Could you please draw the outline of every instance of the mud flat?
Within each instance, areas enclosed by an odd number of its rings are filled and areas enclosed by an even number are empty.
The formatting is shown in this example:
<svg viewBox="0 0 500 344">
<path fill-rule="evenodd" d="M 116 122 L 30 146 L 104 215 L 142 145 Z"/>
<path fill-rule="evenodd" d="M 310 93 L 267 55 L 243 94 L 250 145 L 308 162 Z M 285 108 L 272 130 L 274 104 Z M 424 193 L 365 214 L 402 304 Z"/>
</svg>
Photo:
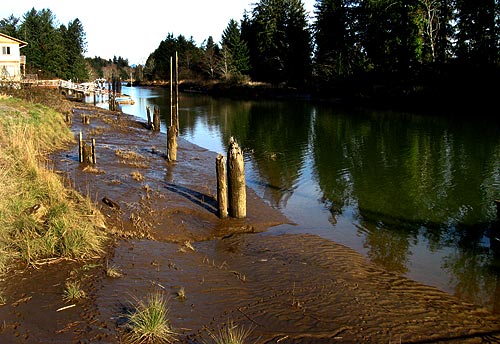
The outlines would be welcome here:
<svg viewBox="0 0 500 344">
<path fill-rule="evenodd" d="M 76 137 L 81 129 L 84 139 L 96 138 L 97 165 L 79 165 L 77 145 L 54 156 L 54 167 L 71 185 L 97 202 L 108 220 L 107 226 L 113 237 L 107 257 L 82 264 L 66 261 L 49 263 L 39 269 L 22 270 L 8 277 L 6 294 L 9 302 L 0 308 L 0 342 L 26 343 L 49 342 L 118 343 L 125 324 L 124 315 L 136 299 L 143 299 L 151 292 L 162 291 L 168 299 L 171 324 L 178 333 L 180 342 L 193 343 L 210 343 L 208 332 L 214 332 L 229 320 L 252 331 L 248 342 L 267 343 L 475 343 L 500 341 L 500 317 L 474 305 L 464 303 L 448 294 L 388 272 L 349 248 L 313 235 L 268 235 L 266 228 L 289 222 L 282 214 L 268 206 L 249 189 L 247 196 L 247 218 L 243 220 L 227 219 L 221 220 L 217 218 L 215 164 L 216 152 L 211 152 L 179 139 L 178 162 L 169 164 L 165 158 L 166 136 L 146 130 L 144 124 L 135 118 L 83 105 L 74 108 L 72 129 Z M 56 312 L 67 305 L 61 299 L 65 281 L 76 276 L 82 283 L 88 298 L 73 307 Z M 111 266 L 122 274 L 120 278 L 106 277 L 106 268 Z M 90 125 L 82 124 L 81 115 L 90 116 Z"/>
</svg>

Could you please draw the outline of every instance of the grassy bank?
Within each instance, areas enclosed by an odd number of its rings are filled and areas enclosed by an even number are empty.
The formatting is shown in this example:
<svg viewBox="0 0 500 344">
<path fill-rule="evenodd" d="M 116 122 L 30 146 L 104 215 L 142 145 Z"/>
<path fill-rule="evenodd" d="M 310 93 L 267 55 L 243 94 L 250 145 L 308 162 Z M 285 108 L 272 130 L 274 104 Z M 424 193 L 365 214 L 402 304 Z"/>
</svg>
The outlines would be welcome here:
<svg viewBox="0 0 500 344">
<path fill-rule="evenodd" d="M 24 100 L 10 96 L 0 95 L 0 178 L 2 182 L 0 189 L 0 271 L 4 271 L 15 262 L 20 260 L 28 264 L 36 264 L 45 260 L 62 257 L 79 259 L 93 256 L 102 251 L 105 235 L 99 228 L 104 226 L 103 218 L 93 207 L 91 202 L 73 190 L 65 187 L 62 178 L 48 168 L 50 163 L 46 156 L 53 150 L 64 148 L 75 139 L 64 121 L 62 114 L 46 106 L 28 100 L 36 100 L 35 95 L 30 96 L 34 99 Z M 65 102 L 61 100 L 55 100 L 59 107 Z"/>
</svg>

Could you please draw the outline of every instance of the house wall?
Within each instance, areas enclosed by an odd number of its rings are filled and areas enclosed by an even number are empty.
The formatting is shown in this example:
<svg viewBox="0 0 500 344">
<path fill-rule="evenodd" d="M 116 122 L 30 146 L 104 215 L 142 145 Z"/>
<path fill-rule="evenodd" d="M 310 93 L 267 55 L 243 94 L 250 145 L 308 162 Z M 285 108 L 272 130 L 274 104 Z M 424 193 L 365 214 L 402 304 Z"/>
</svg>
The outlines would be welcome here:
<svg viewBox="0 0 500 344">
<path fill-rule="evenodd" d="M 4 79 L 11 80 L 15 81 L 20 80 L 21 75 L 20 70 L 20 49 L 18 43 L 0 36 L 0 80 Z"/>
</svg>

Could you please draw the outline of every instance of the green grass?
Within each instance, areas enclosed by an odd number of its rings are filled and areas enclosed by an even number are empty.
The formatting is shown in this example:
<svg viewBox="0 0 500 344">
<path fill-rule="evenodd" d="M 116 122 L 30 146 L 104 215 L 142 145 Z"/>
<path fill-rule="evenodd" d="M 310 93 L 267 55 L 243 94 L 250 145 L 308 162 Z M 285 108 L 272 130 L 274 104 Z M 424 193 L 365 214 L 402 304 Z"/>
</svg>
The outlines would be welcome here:
<svg viewBox="0 0 500 344">
<path fill-rule="evenodd" d="M 161 292 L 157 291 L 148 295 L 146 302 L 138 301 L 134 307 L 134 311 L 128 315 L 128 325 L 129 331 L 124 337 L 124 342 L 130 344 L 137 344 L 156 343 L 165 344 L 177 342 L 177 335 L 172 329 L 168 315 L 168 311 L 167 302 L 164 296 Z"/>
<path fill-rule="evenodd" d="M 76 302 L 82 299 L 86 296 L 85 292 L 81 289 L 80 284 L 79 282 L 66 282 L 66 287 L 64 291 L 63 299 L 67 302 Z"/>
<path fill-rule="evenodd" d="M 101 253 L 106 236 L 100 228 L 104 224 L 102 215 L 94 208 L 92 202 L 75 191 L 65 187 L 60 177 L 48 168 L 49 162 L 47 155 L 54 150 L 67 148 L 69 143 L 74 141 L 73 135 L 65 123 L 63 115 L 50 108 L 40 104 L 34 104 L 15 98 L 9 98 L 0 95 L 0 179 L 2 183 L 0 190 L 0 272 L 4 271 L 16 260 L 22 259 L 28 264 L 35 264 L 43 259 L 64 257 L 75 259 L 84 259 Z"/>
</svg>

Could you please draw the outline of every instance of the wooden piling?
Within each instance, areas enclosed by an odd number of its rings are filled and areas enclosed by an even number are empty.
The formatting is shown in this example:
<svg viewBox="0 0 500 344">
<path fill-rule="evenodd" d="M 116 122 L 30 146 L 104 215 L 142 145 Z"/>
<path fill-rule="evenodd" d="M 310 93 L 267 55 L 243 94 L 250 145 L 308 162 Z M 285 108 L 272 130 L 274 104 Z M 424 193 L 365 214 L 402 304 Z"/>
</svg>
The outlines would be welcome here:
<svg viewBox="0 0 500 344">
<path fill-rule="evenodd" d="M 228 218 L 228 207 L 227 184 L 226 159 L 222 154 L 219 154 L 216 159 L 216 164 L 217 186 L 217 191 L 218 213 L 220 218 Z"/>
<path fill-rule="evenodd" d="M 82 162 L 86 164 L 91 164 L 92 162 L 92 146 L 85 143 L 83 143 L 83 160 Z"/>
<path fill-rule="evenodd" d="M 79 162 L 82 163 L 83 163 L 83 144 L 82 133 L 80 130 L 79 135 Z"/>
<path fill-rule="evenodd" d="M 228 159 L 227 163 L 228 177 L 228 182 L 229 216 L 236 218 L 246 218 L 246 185 L 245 178 L 244 163 L 242 151 L 237 142 L 231 137 L 228 150 Z"/>
<path fill-rule="evenodd" d="M 72 123 L 72 116 L 70 112 L 67 112 L 65 116 L 65 122 L 69 125 L 73 124 Z"/>
<path fill-rule="evenodd" d="M 152 129 L 152 125 L 151 116 L 150 107 L 148 106 L 146 106 L 147 118 L 148 122 L 147 124 L 147 128 L 151 130 Z"/>
<path fill-rule="evenodd" d="M 86 125 L 89 125 L 90 123 L 90 117 L 87 115 L 82 115 L 82 123 Z"/>
<path fill-rule="evenodd" d="M 175 74 L 176 82 L 175 80 L 176 90 L 175 92 L 176 96 L 175 116 L 175 120 L 174 125 L 176 126 L 177 130 L 177 135 L 179 135 L 180 126 L 179 125 L 179 86 L 178 67 L 178 54 L 176 50 L 175 58 L 176 62 L 176 70 Z"/>
<path fill-rule="evenodd" d="M 160 131 L 160 109 L 156 106 L 154 106 L 153 113 L 153 125 L 152 130 L 157 132 Z"/>
<path fill-rule="evenodd" d="M 173 124 L 174 111 L 173 96 L 173 73 L 172 75 L 173 70 L 173 66 L 172 55 L 170 58 L 170 102 L 171 106 L 170 113 L 170 126 L 174 125 Z"/>
<path fill-rule="evenodd" d="M 177 160 L 177 129 L 174 125 L 167 127 L 167 157 L 168 161 L 173 162 Z"/>
<path fill-rule="evenodd" d="M 91 150 L 92 162 L 94 164 L 96 164 L 96 142 L 94 138 L 92 140 Z"/>
</svg>

